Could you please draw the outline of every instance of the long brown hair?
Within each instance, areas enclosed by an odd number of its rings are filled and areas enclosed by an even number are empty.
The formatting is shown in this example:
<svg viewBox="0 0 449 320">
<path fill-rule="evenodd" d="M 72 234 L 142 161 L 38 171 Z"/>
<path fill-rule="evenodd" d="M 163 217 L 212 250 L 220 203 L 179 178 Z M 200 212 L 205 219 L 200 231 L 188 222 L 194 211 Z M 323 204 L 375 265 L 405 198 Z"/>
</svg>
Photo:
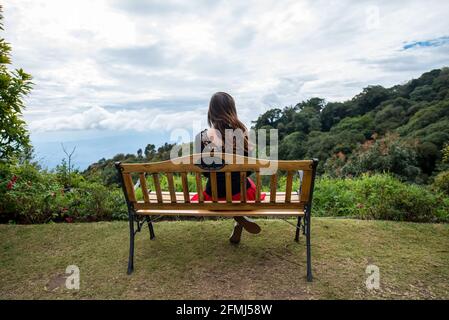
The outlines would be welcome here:
<svg viewBox="0 0 449 320">
<path fill-rule="evenodd" d="M 222 140 L 223 151 L 225 148 L 225 129 L 232 129 L 234 130 L 239 129 L 244 133 L 244 152 L 248 154 L 248 134 L 246 126 L 238 119 L 235 102 L 232 96 L 227 93 L 223 92 L 217 92 L 211 97 L 209 105 L 208 116 L 208 123 L 210 127 L 212 127 L 220 132 L 223 142 Z M 235 154 L 236 148 L 236 144 L 233 140 L 233 149 Z"/>
</svg>

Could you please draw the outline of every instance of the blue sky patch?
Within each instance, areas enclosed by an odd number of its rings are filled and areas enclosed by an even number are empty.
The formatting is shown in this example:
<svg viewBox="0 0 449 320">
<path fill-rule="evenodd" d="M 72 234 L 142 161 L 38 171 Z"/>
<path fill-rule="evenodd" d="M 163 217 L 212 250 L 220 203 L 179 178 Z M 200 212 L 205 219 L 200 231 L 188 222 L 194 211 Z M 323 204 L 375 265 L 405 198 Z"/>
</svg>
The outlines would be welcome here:
<svg viewBox="0 0 449 320">
<path fill-rule="evenodd" d="M 406 50 L 414 48 L 431 47 L 437 47 L 445 45 L 449 43 L 449 36 L 444 36 L 434 39 L 427 40 L 421 41 L 416 41 L 408 43 L 407 43 L 403 46 L 403 50 Z"/>
</svg>

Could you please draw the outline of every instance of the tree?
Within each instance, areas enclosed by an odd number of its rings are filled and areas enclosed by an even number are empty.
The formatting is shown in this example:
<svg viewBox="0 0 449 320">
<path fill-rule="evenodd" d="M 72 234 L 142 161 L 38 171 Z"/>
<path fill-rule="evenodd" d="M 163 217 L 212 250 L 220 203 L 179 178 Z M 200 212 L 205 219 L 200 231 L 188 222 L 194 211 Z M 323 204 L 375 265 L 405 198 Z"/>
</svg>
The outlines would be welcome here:
<svg viewBox="0 0 449 320">
<path fill-rule="evenodd" d="M 306 101 L 301 102 L 296 105 L 296 108 L 300 109 L 298 110 L 303 110 L 308 108 L 312 109 L 317 113 L 318 113 L 324 108 L 326 104 L 324 99 L 318 97 L 314 97 Z"/>
<path fill-rule="evenodd" d="M 140 147 L 137 151 L 137 157 L 140 159 L 144 158 L 143 157 L 143 152 L 141 148 Z"/>
<path fill-rule="evenodd" d="M 176 144 L 177 143 L 171 144 L 166 142 L 166 143 L 157 149 L 157 153 L 154 159 L 155 159 L 158 161 L 162 161 L 169 160 L 170 158 L 170 153 L 172 149 Z"/>
<path fill-rule="evenodd" d="M 0 160 L 8 160 L 30 149 L 30 141 L 25 122 L 22 118 L 22 111 L 25 107 L 23 99 L 31 90 L 32 84 L 30 75 L 26 73 L 21 69 L 10 71 L 7 66 L 11 64 L 10 52 L 12 47 L 2 38 L 0 38 Z M 3 20 L 2 9 L 0 5 L 0 30 L 4 31 L 2 21 Z"/>
<path fill-rule="evenodd" d="M 410 98 L 415 101 L 431 101 L 435 99 L 436 95 L 431 85 L 423 85 L 425 86 L 418 87 L 410 94 Z"/>
<path fill-rule="evenodd" d="M 412 182 L 419 181 L 421 171 L 418 165 L 417 154 L 413 147 L 400 140 L 397 135 L 390 134 L 378 140 L 360 145 L 358 148 L 341 169 L 342 176 L 357 176 L 366 172 L 373 173 L 380 173 L 387 172 L 393 174 L 402 179 L 407 180 Z"/>
<path fill-rule="evenodd" d="M 364 88 L 362 92 L 353 98 L 353 100 L 356 104 L 357 111 L 356 109 L 354 115 L 362 114 L 362 115 L 372 110 L 376 107 L 381 103 L 391 97 L 389 90 L 381 86 L 369 86 Z"/>
<path fill-rule="evenodd" d="M 442 151 L 443 161 L 443 162 L 448 163 L 449 163 L 449 143 L 446 143 Z"/>
<path fill-rule="evenodd" d="M 147 144 L 147 145 L 144 150 L 144 153 L 147 160 L 150 160 L 155 156 L 156 152 L 156 148 L 154 144 Z"/>
<path fill-rule="evenodd" d="M 61 165 L 57 165 L 57 171 L 62 178 L 63 182 L 65 188 L 69 188 L 72 187 L 71 179 L 72 173 L 74 166 L 72 162 L 72 158 L 76 150 L 76 146 L 74 146 L 72 150 L 69 152 L 66 148 L 62 142 L 61 145 L 63 151 L 67 158 L 62 159 Z"/>
<path fill-rule="evenodd" d="M 267 126 L 275 128 L 282 115 L 282 110 L 278 108 L 274 108 L 276 109 L 271 109 L 259 116 L 257 120 L 252 122 L 254 124 L 254 128 L 256 129 L 260 129 L 263 127 L 267 127 Z"/>
</svg>

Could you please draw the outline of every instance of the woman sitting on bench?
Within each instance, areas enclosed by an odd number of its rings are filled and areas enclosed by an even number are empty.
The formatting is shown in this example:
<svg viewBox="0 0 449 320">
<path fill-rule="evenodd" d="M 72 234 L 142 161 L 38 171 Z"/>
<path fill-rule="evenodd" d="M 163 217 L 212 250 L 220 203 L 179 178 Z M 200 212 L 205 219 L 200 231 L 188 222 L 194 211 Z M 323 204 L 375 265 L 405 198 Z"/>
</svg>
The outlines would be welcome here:
<svg viewBox="0 0 449 320">
<path fill-rule="evenodd" d="M 248 151 L 251 147 L 248 142 L 247 127 L 238 119 L 234 99 L 230 95 L 224 92 L 217 92 L 212 97 L 209 104 L 208 117 L 208 123 L 211 128 L 203 131 L 197 135 L 195 145 L 202 148 L 197 153 L 209 152 L 215 150 L 221 146 L 223 152 L 231 149 L 235 153 L 241 155 L 248 156 Z M 240 240 L 243 228 L 250 233 L 256 234 L 261 232 L 261 228 L 255 222 L 243 216 L 234 216 L 235 222 L 233 231 L 230 238 L 230 242 L 237 244 Z M 234 171 L 231 176 L 232 186 L 232 201 L 240 200 L 240 174 Z M 217 194 L 218 200 L 225 200 L 226 191 L 225 174 L 220 171 L 217 175 Z M 249 178 L 246 179 L 247 191 L 247 200 L 256 200 L 256 187 L 253 181 Z M 205 201 L 212 201 L 211 183 L 209 173 L 203 174 L 208 178 L 205 190 L 203 193 Z M 231 141 L 227 141 L 226 137 L 226 133 L 232 132 L 237 129 L 236 134 L 241 133 L 242 139 L 232 137 Z M 198 201 L 199 196 L 196 194 L 190 199 L 193 201 Z M 266 194 L 261 194 L 260 199 L 264 200 Z M 238 144 L 240 139 L 243 143 Z M 226 148 L 227 143 L 229 148 Z M 251 171 L 246 174 L 251 174 Z"/>
</svg>

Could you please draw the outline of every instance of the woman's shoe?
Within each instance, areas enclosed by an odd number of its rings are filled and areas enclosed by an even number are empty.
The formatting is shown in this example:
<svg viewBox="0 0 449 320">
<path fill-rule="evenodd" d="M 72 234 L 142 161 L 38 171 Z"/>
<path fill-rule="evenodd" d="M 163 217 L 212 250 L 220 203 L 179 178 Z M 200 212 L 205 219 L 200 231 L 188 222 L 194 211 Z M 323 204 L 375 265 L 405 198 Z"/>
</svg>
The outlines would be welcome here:
<svg viewBox="0 0 449 320">
<path fill-rule="evenodd" d="M 238 222 L 235 222 L 234 228 L 232 233 L 229 239 L 230 242 L 234 244 L 238 244 L 240 241 L 243 228 Z"/>
<path fill-rule="evenodd" d="M 244 216 L 235 216 L 234 218 L 236 222 L 244 228 L 244 229 L 250 233 L 255 234 L 257 234 L 261 232 L 261 230 L 260 226 L 253 221 Z"/>
</svg>

